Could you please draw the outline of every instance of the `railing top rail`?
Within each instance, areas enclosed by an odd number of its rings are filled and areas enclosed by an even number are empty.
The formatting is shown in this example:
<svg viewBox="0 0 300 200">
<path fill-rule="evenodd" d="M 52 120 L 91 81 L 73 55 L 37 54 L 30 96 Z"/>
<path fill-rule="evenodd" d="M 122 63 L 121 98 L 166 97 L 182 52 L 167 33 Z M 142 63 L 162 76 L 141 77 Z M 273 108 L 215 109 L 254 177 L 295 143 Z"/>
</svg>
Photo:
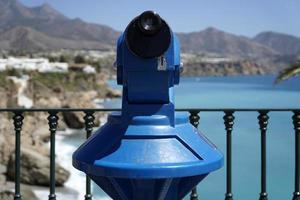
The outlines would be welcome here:
<svg viewBox="0 0 300 200">
<path fill-rule="evenodd" d="M 119 108 L 0 108 L 0 112 L 106 112 L 117 111 L 121 111 L 121 109 Z M 176 111 L 183 112 L 189 111 L 190 112 L 224 112 L 228 111 L 239 112 L 251 112 L 264 111 L 269 112 L 267 111 L 278 112 L 287 112 L 291 111 L 295 112 L 300 112 L 300 107 L 298 108 L 176 108 Z"/>
</svg>

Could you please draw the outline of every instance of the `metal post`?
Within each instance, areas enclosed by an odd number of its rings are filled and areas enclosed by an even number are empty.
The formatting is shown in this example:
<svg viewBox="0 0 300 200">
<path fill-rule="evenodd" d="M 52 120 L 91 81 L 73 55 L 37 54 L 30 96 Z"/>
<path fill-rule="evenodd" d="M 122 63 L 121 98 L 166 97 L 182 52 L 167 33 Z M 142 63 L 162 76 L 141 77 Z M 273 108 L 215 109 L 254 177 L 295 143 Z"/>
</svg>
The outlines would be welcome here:
<svg viewBox="0 0 300 200">
<path fill-rule="evenodd" d="M 55 187 L 55 148 L 55 136 L 58 123 L 58 119 L 57 112 L 49 112 L 48 123 L 49 124 L 50 136 L 50 189 L 49 200 L 56 200 Z"/>
<path fill-rule="evenodd" d="M 300 143 L 300 137 L 299 139 L 300 131 L 300 111 L 294 111 L 293 120 L 294 127 L 295 131 L 295 189 L 293 195 L 293 200 L 300 200 L 300 188 L 299 179 L 300 157 L 300 147 L 299 149 Z"/>
<path fill-rule="evenodd" d="M 14 200 L 21 200 L 22 198 L 20 190 L 20 176 L 21 158 L 21 133 L 23 122 L 24 116 L 23 118 L 22 112 L 15 112 L 13 118 L 15 130 L 15 189 Z"/>
<path fill-rule="evenodd" d="M 190 111 L 190 115 L 189 119 L 191 124 L 197 129 L 199 125 L 200 116 L 199 115 L 199 111 Z M 198 196 L 197 189 L 196 187 L 194 188 L 193 188 L 190 196 L 190 200 L 198 200 Z"/>
<path fill-rule="evenodd" d="M 225 200 L 233 200 L 232 185 L 232 133 L 234 122 L 235 117 L 233 115 L 234 112 L 232 111 L 226 111 L 225 114 L 224 118 L 223 116 L 225 126 L 226 134 L 226 157 L 226 189 Z"/>
<path fill-rule="evenodd" d="M 91 135 L 93 130 L 94 125 L 94 121 L 95 117 L 93 115 L 94 112 L 87 112 L 89 111 L 85 112 L 86 115 L 84 116 L 85 124 L 86 136 L 87 140 Z M 92 200 L 91 187 L 91 181 L 89 177 L 87 175 L 86 177 L 86 189 L 85 200 Z"/>
<path fill-rule="evenodd" d="M 267 114 L 269 112 L 265 111 L 259 111 L 259 113 L 260 113 L 258 117 L 260 129 L 261 131 L 261 191 L 259 200 L 268 200 L 267 186 L 266 179 L 266 133 L 267 129 L 268 121 L 269 118 Z"/>
</svg>

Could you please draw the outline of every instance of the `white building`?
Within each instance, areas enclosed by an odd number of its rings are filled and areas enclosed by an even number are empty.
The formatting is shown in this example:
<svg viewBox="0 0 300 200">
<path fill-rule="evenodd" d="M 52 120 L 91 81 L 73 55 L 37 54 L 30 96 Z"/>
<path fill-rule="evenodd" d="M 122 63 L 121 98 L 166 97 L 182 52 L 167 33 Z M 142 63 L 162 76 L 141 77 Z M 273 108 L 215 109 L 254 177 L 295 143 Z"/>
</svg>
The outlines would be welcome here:
<svg viewBox="0 0 300 200">
<path fill-rule="evenodd" d="M 6 59 L 0 59 L 0 71 L 2 71 L 6 70 L 6 64 L 7 66 L 6 62 Z"/>
<path fill-rule="evenodd" d="M 40 72 L 68 72 L 68 67 L 69 67 L 68 63 L 60 63 L 56 62 L 54 63 L 49 63 L 40 65 L 40 66 L 38 70 Z"/>
<path fill-rule="evenodd" d="M 95 74 L 96 73 L 96 69 L 93 67 L 89 65 L 88 65 L 83 68 L 83 72 L 87 73 L 88 74 Z"/>
<path fill-rule="evenodd" d="M 0 71 L 3 71 L 7 69 L 15 69 L 29 71 L 49 72 L 67 72 L 69 67 L 68 63 L 50 63 L 48 59 L 44 58 L 20 58 L 10 57 L 7 59 L 0 59 Z"/>
<path fill-rule="evenodd" d="M 0 71 L 3 71 L 9 69 L 14 69 L 28 71 L 37 71 L 42 73 L 51 72 L 57 72 L 64 73 L 69 71 L 69 64 L 67 63 L 53 62 L 49 62 L 49 60 L 45 58 L 20 58 L 10 57 L 7 59 L 0 59 Z M 94 74 L 96 73 L 96 69 L 92 66 L 88 65 L 82 67 L 81 71 L 88 74 Z"/>
</svg>

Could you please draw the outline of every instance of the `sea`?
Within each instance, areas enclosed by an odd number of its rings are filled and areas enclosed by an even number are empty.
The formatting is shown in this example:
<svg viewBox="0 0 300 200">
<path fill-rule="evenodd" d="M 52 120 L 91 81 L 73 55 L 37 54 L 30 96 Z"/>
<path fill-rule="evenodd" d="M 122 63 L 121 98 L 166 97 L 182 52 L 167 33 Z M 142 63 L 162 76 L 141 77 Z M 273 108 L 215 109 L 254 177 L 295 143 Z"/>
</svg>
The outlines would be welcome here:
<svg viewBox="0 0 300 200">
<path fill-rule="evenodd" d="M 196 77 L 182 78 L 180 84 L 175 87 L 175 102 L 177 108 L 296 108 L 300 108 L 300 77 L 293 78 L 276 85 L 274 83 L 275 76 L 245 76 L 223 77 Z M 237 112 L 235 115 L 235 122 L 233 130 L 233 191 L 234 199 L 243 200 L 253 200 L 258 199 L 260 191 L 260 132 L 257 118 L 258 112 Z M 269 122 L 267 133 L 267 188 L 269 195 L 269 199 L 276 200 L 286 200 L 291 199 L 294 187 L 294 134 L 291 112 L 271 112 Z M 57 141 L 58 161 L 72 172 L 69 180 L 66 184 L 66 188 L 72 192 L 67 197 L 64 191 L 58 193 L 58 198 L 71 199 L 83 199 L 85 188 L 85 175 L 81 172 L 73 168 L 71 162 L 71 155 L 80 144 L 84 142 L 85 136 L 83 131 L 68 130 L 67 132 L 60 132 L 57 136 Z M 224 127 L 223 117 L 224 113 L 220 112 L 201 112 L 199 130 L 207 136 L 225 155 L 226 149 L 226 135 Z M 226 188 L 226 181 L 225 166 L 223 168 L 207 176 L 197 187 L 199 198 L 202 200 L 223 200 Z M 93 183 L 92 189 L 93 195 L 95 200 L 106 200 L 111 199 Z M 114 99 L 109 101 L 104 101 L 103 106 L 110 108 L 120 108 L 121 104 L 121 99 Z M 116 84 L 114 79 L 108 82 L 111 87 L 122 89 Z M 188 200 L 188 196 L 184 199 Z"/>
</svg>

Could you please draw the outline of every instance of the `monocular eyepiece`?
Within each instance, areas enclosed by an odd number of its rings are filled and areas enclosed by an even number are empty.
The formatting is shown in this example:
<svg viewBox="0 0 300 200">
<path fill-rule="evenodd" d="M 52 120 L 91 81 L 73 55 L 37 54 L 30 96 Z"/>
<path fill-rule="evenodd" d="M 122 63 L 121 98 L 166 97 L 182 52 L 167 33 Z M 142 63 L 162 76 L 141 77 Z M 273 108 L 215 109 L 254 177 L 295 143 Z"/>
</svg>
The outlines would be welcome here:
<svg viewBox="0 0 300 200">
<path fill-rule="evenodd" d="M 140 15 L 132 20 L 126 29 L 126 42 L 127 46 L 132 53 L 137 56 L 143 58 L 153 58 L 162 56 L 167 50 L 170 45 L 171 41 L 171 31 L 168 25 L 156 12 L 152 11 L 145 11 Z"/>
<path fill-rule="evenodd" d="M 156 12 L 152 11 L 145 11 L 140 15 L 138 19 L 138 23 L 140 30 L 144 33 L 148 35 L 153 35 L 160 31 L 162 26 L 162 20 L 158 14 Z"/>
</svg>

